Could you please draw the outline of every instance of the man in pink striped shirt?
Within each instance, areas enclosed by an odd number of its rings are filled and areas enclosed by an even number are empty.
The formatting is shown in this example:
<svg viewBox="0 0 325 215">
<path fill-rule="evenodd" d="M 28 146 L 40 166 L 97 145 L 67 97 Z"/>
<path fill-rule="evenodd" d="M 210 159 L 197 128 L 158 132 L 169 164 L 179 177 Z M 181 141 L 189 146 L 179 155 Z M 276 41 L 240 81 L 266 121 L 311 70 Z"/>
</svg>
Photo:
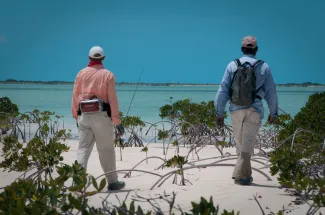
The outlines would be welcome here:
<svg viewBox="0 0 325 215">
<path fill-rule="evenodd" d="M 91 153 L 95 142 L 98 150 L 100 162 L 104 172 L 116 171 L 116 166 L 114 142 L 114 124 L 120 136 L 124 134 L 124 129 L 120 122 L 119 108 L 115 85 L 115 77 L 112 72 L 104 68 L 102 62 L 105 58 L 104 52 L 102 48 L 98 46 L 91 47 L 89 54 L 89 59 L 90 61 L 87 67 L 83 69 L 77 74 L 74 85 L 72 100 L 72 116 L 76 119 L 80 137 L 77 155 L 77 160 L 79 164 L 86 168 Z M 119 190 L 125 188 L 125 183 L 122 181 L 118 181 L 117 173 L 107 173 L 106 177 L 108 185 L 108 190 Z"/>
</svg>

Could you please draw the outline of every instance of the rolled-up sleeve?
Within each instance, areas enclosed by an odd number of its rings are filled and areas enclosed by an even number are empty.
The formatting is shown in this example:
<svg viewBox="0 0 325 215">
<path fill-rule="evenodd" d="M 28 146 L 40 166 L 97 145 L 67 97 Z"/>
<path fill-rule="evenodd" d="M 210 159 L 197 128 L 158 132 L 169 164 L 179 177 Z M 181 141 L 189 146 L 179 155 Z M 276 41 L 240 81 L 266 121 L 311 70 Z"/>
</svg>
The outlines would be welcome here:
<svg viewBox="0 0 325 215">
<path fill-rule="evenodd" d="M 117 97 L 116 92 L 115 82 L 115 78 L 114 74 L 111 73 L 108 78 L 108 100 L 110 105 L 111 111 L 112 120 L 115 125 L 117 125 L 121 123 L 119 111 L 119 106 Z"/>
</svg>

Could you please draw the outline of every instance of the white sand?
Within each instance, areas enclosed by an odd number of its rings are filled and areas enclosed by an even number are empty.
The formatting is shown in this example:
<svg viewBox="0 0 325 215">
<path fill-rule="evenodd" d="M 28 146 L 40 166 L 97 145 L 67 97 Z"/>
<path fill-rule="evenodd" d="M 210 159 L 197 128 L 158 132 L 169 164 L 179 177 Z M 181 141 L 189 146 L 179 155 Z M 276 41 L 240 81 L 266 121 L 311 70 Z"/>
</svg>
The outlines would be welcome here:
<svg viewBox="0 0 325 215">
<path fill-rule="evenodd" d="M 177 193 L 176 200 L 176 205 L 180 205 L 184 211 L 188 211 L 191 207 L 191 201 L 198 202 L 201 196 L 209 199 L 212 195 L 215 205 L 218 204 L 221 209 L 229 209 L 240 210 L 240 215 L 262 214 L 257 203 L 253 199 L 253 195 L 259 195 L 258 199 L 267 215 L 271 211 L 276 212 L 284 207 L 291 210 L 291 214 L 305 214 L 308 209 L 308 204 L 296 205 L 290 202 L 296 198 L 291 196 L 282 189 L 277 188 L 279 185 L 275 176 L 271 176 L 273 181 L 268 181 L 262 174 L 253 171 L 254 183 L 250 186 L 244 186 L 236 185 L 231 178 L 233 167 L 210 167 L 206 168 L 185 170 L 185 179 L 190 181 L 192 185 L 187 182 L 186 186 L 172 184 L 173 178 L 172 176 L 160 187 L 150 190 L 151 186 L 160 178 L 156 176 L 138 172 L 133 172 L 130 178 L 122 178 L 126 173 L 119 173 L 119 179 L 126 181 L 126 186 L 125 190 L 115 192 L 109 196 L 108 201 L 112 203 L 118 204 L 117 195 L 120 200 L 124 200 L 128 192 L 131 191 L 127 201 L 129 203 L 136 193 L 144 197 L 155 196 L 164 192 L 171 194 L 173 191 Z M 135 166 L 138 162 L 145 158 L 145 153 L 141 152 L 141 148 L 134 147 L 123 149 L 123 161 L 120 161 L 120 149 L 116 148 L 117 169 L 130 169 Z M 160 174 L 164 174 L 173 170 L 172 168 L 167 168 L 156 170 L 163 162 L 157 159 L 150 159 L 147 164 L 145 161 L 135 168 Z M 95 177 L 103 174 L 99 161 L 96 147 L 95 146 L 89 160 L 87 171 Z M 71 149 L 64 154 L 64 162 L 70 164 L 75 161 L 76 157 L 78 142 L 73 139 L 67 142 Z M 10 184 L 21 173 L 7 172 L 3 172 L 0 168 L 0 187 Z M 200 159 L 219 156 L 220 154 L 216 148 L 212 146 L 207 146 L 198 152 Z M 148 157 L 153 156 L 158 156 L 164 158 L 162 144 L 150 144 L 148 152 Z M 96 206 L 101 206 L 101 198 L 105 198 L 108 193 L 106 191 L 90 198 L 90 203 Z M 170 148 L 167 154 L 167 159 L 171 158 L 175 153 L 175 148 Z M 189 148 L 180 147 L 180 155 L 187 155 Z M 196 165 L 212 163 L 218 159 L 213 159 L 199 162 Z M 223 152 L 229 152 L 234 155 L 235 148 L 226 148 Z M 252 162 L 252 166 L 256 168 L 262 168 L 263 164 Z M 168 206 L 165 202 L 161 201 L 161 207 L 167 212 Z M 197 156 L 189 155 L 189 162 L 197 160 Z M 136 202 L 136 205 L 140 204 L 145 208 L 150 208 L 147 203 Z M 224 164 L 234 164 L 235 160 L 221 162 Z M 265 168 L 261 170 L 270 176 L 269 169 Z M 180 176 L 177 181 L 180 182 Z"/>
</svg>

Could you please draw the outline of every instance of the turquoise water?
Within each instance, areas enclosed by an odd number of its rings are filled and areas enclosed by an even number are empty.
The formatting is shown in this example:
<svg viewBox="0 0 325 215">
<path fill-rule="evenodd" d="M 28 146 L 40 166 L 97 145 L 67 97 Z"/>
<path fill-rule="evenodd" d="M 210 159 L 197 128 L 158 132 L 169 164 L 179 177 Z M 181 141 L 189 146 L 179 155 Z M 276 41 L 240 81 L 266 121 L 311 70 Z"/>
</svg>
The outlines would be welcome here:
<svg viewBox="0 0 325 215">
<path fill-rule="evenodd" d="M 75 122 L 71 115 L 71 101 L 73 85 L 56 85 L 24 84 L 0 84 L 0 97 L 8 96 L 13 102 L 17 104 L 21 112 L 30 111 L 36 109 L 53 111 L 60 115 L 64 116 L 66 127 L 72 129 L 72 134 L 76 136 L 77 132 Z M 153 123 L 159 121 L 159 108 L 165 104 L 170 102 L 170 96 L 175 101 L 181 99 L 190 98 L 192 101 L 197 102 L 213 100 L 218 89 L 218 86 L 169 86 L 167 87 L 139 86 L 137 90 L 128 115 L 134 115 L 139 116 L 145 121 Z M 304 105 L 310 95 L 316 92 L 325 92 L 325 87 L 277 87 L 280 108 L 292 115 L 296 114 Z M 135 90 L 135 86 L 117 86 L 117 93 L 120 105 L 120 110 L 126 114 Z M 267 117 L 268 111 L 266 103 L 264 101 L 265 115 Z M 226 110 L 229 110 L 227 105 Z"/>
</svg>

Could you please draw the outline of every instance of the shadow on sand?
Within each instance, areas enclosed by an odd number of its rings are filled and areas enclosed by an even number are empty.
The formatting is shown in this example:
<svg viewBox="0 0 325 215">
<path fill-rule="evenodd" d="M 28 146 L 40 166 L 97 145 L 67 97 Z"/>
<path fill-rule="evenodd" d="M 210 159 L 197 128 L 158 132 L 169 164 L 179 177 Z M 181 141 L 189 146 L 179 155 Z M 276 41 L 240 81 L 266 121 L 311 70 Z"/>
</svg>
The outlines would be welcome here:
<svg viewBox="0 0 325 215">
<path fill-rule="evenodd" d="M 280 186 L 274 185 L 265 185 L 253 183 L 251 183 L 250 186 L 260 187 L 271 188 L 279 188 L 280 190 Z"/>
</svg>

